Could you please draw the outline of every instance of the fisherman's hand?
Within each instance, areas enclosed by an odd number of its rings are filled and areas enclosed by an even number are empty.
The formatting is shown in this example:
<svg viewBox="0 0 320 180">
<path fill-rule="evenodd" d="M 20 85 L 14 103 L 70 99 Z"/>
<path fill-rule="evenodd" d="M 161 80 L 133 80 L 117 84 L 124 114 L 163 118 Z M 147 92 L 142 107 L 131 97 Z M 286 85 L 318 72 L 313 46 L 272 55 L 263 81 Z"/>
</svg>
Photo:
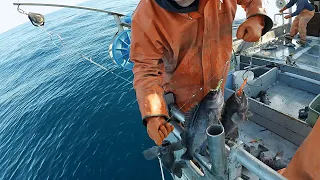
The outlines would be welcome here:
<svg viewBox="0 0 320 180">
<path fill-rule="evenodd" d="M 255 42 L 259 40 L 262 34 L 262 31 L 264 27 L 264 17 L 259 15 L 248 18 L 244 23 L 243 23 L 240 25 L 237 31 L 237 38 L 239 39 L 243 39 L 244 41 L 251 42 Z"/>
<path fill-rule="evenodd" d="M 288 19 L 292 17 L 293 16 L 289 15 L 287 15 L 283 18 Z"/>
<path fill-rule="evenodd" d="M 281 13 L 282 13 L 288 8 L 285 7 L 280 10 L 278 11 Z"/>
<path fill-rule="evenodd" d="M 147 131 L 150 138 L 159 146 L 161 145 L 163 140 L 173 131 L 174 127 L 167 122 L 166 121 L 164 118 L 165 117 L 150 117 L 146 119 L 147 125 Z"/>
</svg>

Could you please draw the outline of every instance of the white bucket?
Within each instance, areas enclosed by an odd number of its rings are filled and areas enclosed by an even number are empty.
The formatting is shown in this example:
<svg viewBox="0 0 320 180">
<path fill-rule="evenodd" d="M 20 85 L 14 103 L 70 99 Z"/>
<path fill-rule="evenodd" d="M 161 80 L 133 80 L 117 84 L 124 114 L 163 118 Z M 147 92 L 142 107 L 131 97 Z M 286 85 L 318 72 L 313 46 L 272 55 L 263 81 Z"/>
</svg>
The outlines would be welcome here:
<svg viewBox="0 0 320 180">
<path fill-rule="evenodd" d="M 251 71 L 243 70 L 239 70 L 241 71 L 236 71 L 233 73 L 233 77 L 234 87 L 237 89 L 239 89 L 243 83 L 245 78 L 247 78 L 247 82 L 249 82 L 253 80 L 254 78 L 254 73 Z"/>
</svg>

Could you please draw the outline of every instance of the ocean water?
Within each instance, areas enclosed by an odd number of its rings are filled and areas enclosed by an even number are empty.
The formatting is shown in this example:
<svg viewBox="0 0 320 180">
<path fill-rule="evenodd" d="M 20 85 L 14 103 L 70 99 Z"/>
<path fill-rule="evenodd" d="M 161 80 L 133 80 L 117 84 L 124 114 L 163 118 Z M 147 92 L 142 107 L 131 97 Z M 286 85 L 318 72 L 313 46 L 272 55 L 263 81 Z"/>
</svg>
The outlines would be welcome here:
<svg viewBox="0 0 320 180">
<path fill-rule="evenodd" d="M 147 135 L 146 130 L 142 125 L 139 111 L 132 85 L 109 73 L 81 58 L 81 54 L 91 58 L 109 69 L 115 67 L 111 62 L 108 52 L 108 48 L 112 38 L 117 30 L 112 17 L 103 13 L 70 9 L 62 9 L 53 13 L 46 15 L 45 29 L 35 27 L 29 22 L 15 28 L 0 35 L 0 171 L 0 180 L 14 180 L 35 179 L 39 180 L 54 179 L 82 180 L 143 179 L 161 179 L 158 161 L 146 161 L 142 155 L 142 151 L 154 145 Z M 93 0 L 80 5 L 127 13 L 135 9 L 138 0 L 124 0 L 103 1 Z M 118 68 L 112 71 L 132 81 L 132 73 Z M 62 37 L 64 45 L 61 44 L 57 34 Z M 47 32 L 52 34 L 52 39 Z"/>
</svg>

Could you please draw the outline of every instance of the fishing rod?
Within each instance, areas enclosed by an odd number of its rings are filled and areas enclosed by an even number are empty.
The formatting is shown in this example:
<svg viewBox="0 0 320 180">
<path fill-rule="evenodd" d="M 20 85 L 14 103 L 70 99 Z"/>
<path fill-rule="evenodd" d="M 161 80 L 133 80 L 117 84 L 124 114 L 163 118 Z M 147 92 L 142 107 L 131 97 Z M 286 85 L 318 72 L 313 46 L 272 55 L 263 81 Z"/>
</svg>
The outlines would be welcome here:
<svg viewBox="0 0 320 180">
<path fill-rule="evenodd" d="M 84 9 L 93 11 L 97 11 L 107 13 L 118 17 L 119 19 L 119 16 L 123 16 L 122 14 L 116 13 L 109 11 L 102 10 L 78 6 L 61 5 L 51 4 L 31 3 L 14 3 L 14 5 L 17 5 L 17 11 L 22 14 L 27 15 L 29 19 L 34 26 L 39 27 L 45 32 L 49 35 L 52 42 L 57 48 L 61 48 L 65 45 L 62 38 L 59 34 L 51 32 L 44 28 L 45 20 L 45 19 L 44 15 L 37 13 L 30 12 L 28 13 L 22 9 L 21 10 L 20 5 L 31 5 L 46 6 L 65 7 L 71 8 Z M 108 69 L 100 64 L 94 61 L 93 61 L 91 57 L 88 57 L 80 53 L 78 53 L 82 58 L 99 67 L 104 70 L 108 73 L 109 72 L 116 76 L 116 77 L 120 78 L 125 81 L 132 86 L 133 82 L 111 71 L 115 70 L 112 68 Z M 56 34 L 60 42 L 60 44 L 59 45 L 53 41 L 53 36 Z"/>
<path fill-rule="evenodd" d="M 54 7 L 61 7 L 66 8 L 79 9 L 93 11 L 105 13 L 113 16 L 115 21 L 116 21 L 117 26 L 120 32 L 124 30 L 123 27 L 126 24 L 121 23 L 120 17 L 126 16 L 123 14 L 111 11 L 104 10 L 100 9 L 87 7 L 81 6 L 66 5 L 60 4 L 56 4 L 38 3 L 23 3 L 17 2 L 12 4 L 18 7 L 18 9 L 20 9 L 19 6 L 37 6 Z M 21 14 L 22 12 L 19 11 L 19 10 L 18 10 Z"/>
</svg>

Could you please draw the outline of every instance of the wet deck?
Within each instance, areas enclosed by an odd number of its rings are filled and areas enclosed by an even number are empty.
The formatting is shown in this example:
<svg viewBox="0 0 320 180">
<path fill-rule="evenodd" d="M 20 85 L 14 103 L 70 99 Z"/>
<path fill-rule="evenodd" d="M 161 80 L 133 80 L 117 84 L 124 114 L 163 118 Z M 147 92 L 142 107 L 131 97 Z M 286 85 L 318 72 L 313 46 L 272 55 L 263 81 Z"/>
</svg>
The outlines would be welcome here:
<svg viewBox="0 0 320 180">
<path fill-rule="evenodd" d="M 264 127 L 257 124 L 249 120 L 240 125 L 239 126 L 239 136 L 238 140 L 243 142 L 249 146 L 254 146 L 257 148 L 259 144 L 260 144 L 266 147 L 271 155 L 275 155 L 281 151 L 283 152 L 282 159 L 290 160 L 293 156 L 298 148 L 296 145 L 274 133 Z M 183 169 L 183 178 L 173 177 L 177 180 L 184 179 L 189 179 L 186 177 L 194 177 L 194 179 L 200 178 L 203 179 L 209 179 L 197 174 L 195 170 L 191 168 L 190 164 L 188 161 L 189 168 Z M 243 174 L 247 175 L 253 180 L 258 180 L 259 178 L 251 173 L 244 169 Z M 175 152 L 175 156 L 179 162 L 181 156 L 185 151 L 184 149 Z M 177 142 L 176 137 L 172 133 L 166 138 L 172 142 Z M 261 140 L 257 142 L 252 142 L 255 140 Z"/>
<path fill-rule="evenodd" d="M 267 90 L 268 97 L 270 101 L 270 106 L 275 109 L 279 111 L 289 115 L 294 118 L 298 119 L 299 111 L 297 110 L 302 109 L 304 109 L 307 105 L 308 107 L 310 103 L 316 96 L 317 95 L 302 90 L 291 87 L 285 84 L 280 82 L 276 82 L 273 86 L 269 87 Z"/>
<path fill-rule="evenodd" d="M 296 46 L 294 47 L 289 47 L 285 46 L 285 40 L 283 36 L 282 36 L 268 43 L 277 47 L 276 49 L 268 50 L 263 50 L 263 47 L 267 45 L 267 43 L 261 45 L 257 47 L 253 47 L 244 51 L 245 55 L 249 56 L 265 58 L 273 62 L 286 64 L 286 57 L 293 53 L 293 59 L 296 63 L 299 68 L 305 69 L 313 72 L 320 73 L 320 37 L 316 37 L 308 36 L 307 39 L 308 44 L 304 47 L 300 46 L 297 42 L 297 38 L 293 39 L 292 43 Z"/>
</svg>

